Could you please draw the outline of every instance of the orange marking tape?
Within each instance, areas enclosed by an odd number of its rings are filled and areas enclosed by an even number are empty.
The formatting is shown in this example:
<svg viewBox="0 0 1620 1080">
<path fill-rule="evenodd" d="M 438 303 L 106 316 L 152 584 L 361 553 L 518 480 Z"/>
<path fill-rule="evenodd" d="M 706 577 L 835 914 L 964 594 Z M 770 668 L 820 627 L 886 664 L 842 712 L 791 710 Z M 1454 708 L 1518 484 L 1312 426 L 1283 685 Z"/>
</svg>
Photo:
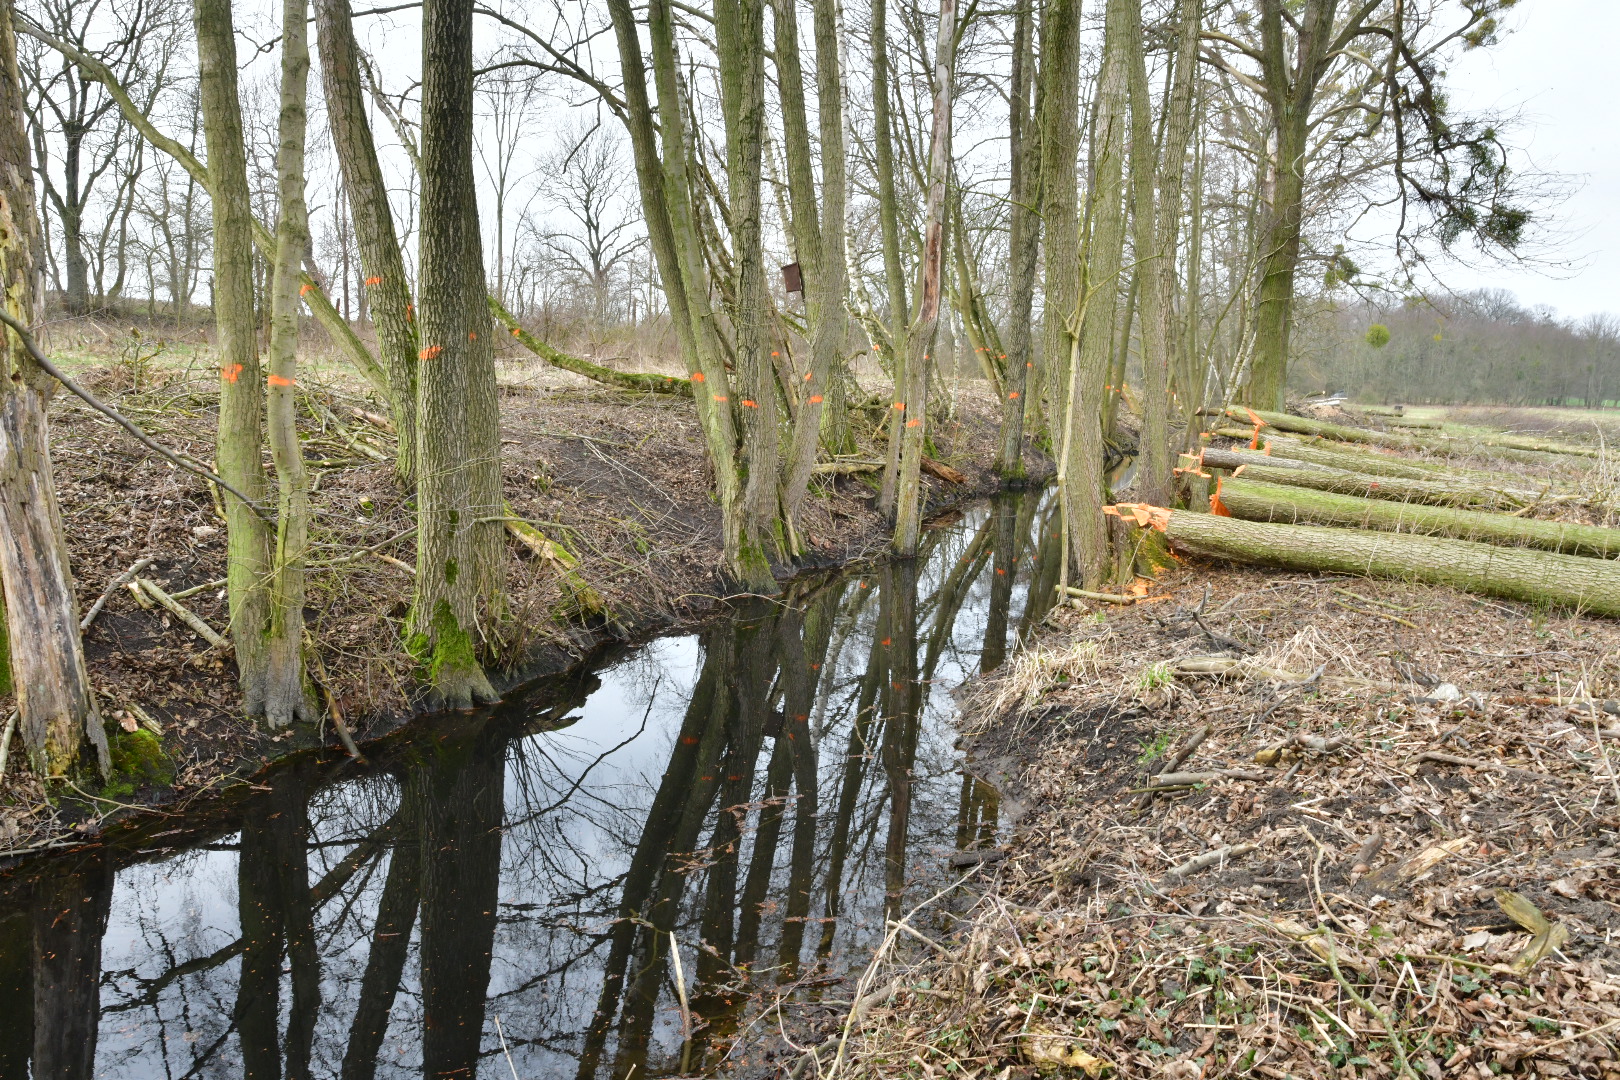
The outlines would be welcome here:
<svg viewBox="0 0 1620 1080">
<path fill-rule="evenodd" d="M 237 363 L 230 367 L 221 369 L 221 375 L 224 380 L 233 384 L 237 382 L 240 373 L 243 369 L 243 364 Z"/>
<path fill-rule="evenodd" d="M 822 403 L 824 399 L 822 395 L 814 395 L 809 398 L 809 402 L 812 404 L 818 404 Z"/>
<path fill-rule="evenodd" d="M 423 348 L 419 353 L 419 359 L 425 360 L 435 358 L 441 354 L 443 350 L 443 345 L 434 345 Z"/>
<path fill-rule="evenodd" d="M 275 387 L 290 387 L 294 385 L 294 380 L 275 374 L 270 374 L 267 380 L 269 385 Z"/>
</svg>

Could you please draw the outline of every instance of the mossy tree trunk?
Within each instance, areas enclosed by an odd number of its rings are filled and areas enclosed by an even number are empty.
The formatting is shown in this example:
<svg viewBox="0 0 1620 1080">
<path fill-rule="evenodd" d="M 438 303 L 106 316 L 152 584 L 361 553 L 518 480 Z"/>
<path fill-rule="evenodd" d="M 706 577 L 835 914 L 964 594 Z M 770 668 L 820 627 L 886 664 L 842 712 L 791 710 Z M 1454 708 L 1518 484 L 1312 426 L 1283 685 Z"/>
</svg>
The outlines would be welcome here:
<svg viewBox="0 0 1620 1080">
<path fill-rule="evenodd" d="M 351 210 L 355 236 L 366 281 L 366 296 L 388 381 L 390 403 L 399 438 L 394 470 L 401 486 L 408 488 L 415 482 L 418 345 L 408 278 L 367 114 L 360 77 L 358 53 L 347 0 L 316 0 L 315 12 L 328 121 Z"/>
<path fill-rule="evenodd" d="M 473 93 L 471 0 L 428 0 L 423 9 L 422 180 L 419 268 L 420 328 L 417 592 L 411 618 L 411 646 L 424 665 L 430 698 L 445 707 L 466 707 L 496 696 L 479 660 L 480 644 L 493 643 L 503 613 L 499 425 L 491 336 L 472 160 Z"/>
<path fill-rule="evenodd" d="M 263 504 L 268 485 L 262 460 L 264 441 L 264 382 L 259 360 L 253 278 L 254 238 L 243 123 L 238 90 L 234 23 L 230 0 L 195 0 L 194 17 L 199 66 L 199 98 L 208 153 L 207 170 L 213 217 L 213 292 L 221 394 L 215 464 L 223 480 L 254 502 Z M 269 640 L 273 533 L 255 508 L 230 492 L 222 491 L 228 535 L 227 574 L 231 633 L 245 715 L 256 718 L 265 716 L 270 672 Z"/>
<path fill-rule="evenodd" d="M 308 479 L 296 426 L 301 269 L 309 244 L 304 169 L 307 122 L 306 103 L 309 71 L 307 0 L 286 0 L 283 6 L 282 79 L 276 162 L 279 206 L 271 292 L 271 325 L 266 392 L 267 426 L 277 485 L 277 523 L 270 589 L 264 716 L 267 726 L 276 730 L 298 720 L 313 722 L 320 718 L 303 662 L 305 579 L 309 521 Z"/>
<path fill-rule="evenodd" d="M 0 327 L 0 615 L 5 623 L 0 639 L 0 679 L 15 691 L 23 745 L 41 778 L 77 772 L 86 751 L 92 755 L 91 767 L 104 774 L 108 767 L 106 738 L 91 693 L 78 626 L 79 618 L 51 460 L 46 405 L 57 384 L 37 365 L 12 330 Z M 17 58 L 10 0 L 0 0 L 0 160 L 11 165 L 0 169 L 0 301 L 11 318 L 24 325 L 33 324 L 43 308 L 35 257 L 40 243 Z"/>
</svg>

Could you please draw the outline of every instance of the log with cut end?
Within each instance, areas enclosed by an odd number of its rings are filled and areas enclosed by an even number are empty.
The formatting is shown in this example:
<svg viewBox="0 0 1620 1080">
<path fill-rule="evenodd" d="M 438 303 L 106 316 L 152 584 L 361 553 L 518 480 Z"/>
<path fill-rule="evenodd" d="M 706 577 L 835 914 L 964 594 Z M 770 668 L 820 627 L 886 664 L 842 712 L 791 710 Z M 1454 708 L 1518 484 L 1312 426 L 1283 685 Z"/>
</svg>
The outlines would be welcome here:
<svg viewBox="0 0 1620 1080">
<path fill-rule="evenodd" d="M 1257 455 L 1242 455 L 1229 451 L 1205 450 L 1203 460 L 1206 468 L 1242 468 L 1241 478 L 1374 499 L 1490 510 L 1501 509 L 1515 510 L 1536 503 L 1541 496 L 1536 492 L 1480 485 L 1477 481 L 1418 480 L 1396 477 L 1378 477 L 1322 466 L 1303 466 L 1299 463 L 1277 464 Z"/>
<path fill-rule="evenodd" d="M 1488 480 L 1499 480 L 1499 474 L 1485 470 L 1469 469 L 1453 464 L 1410 458 L 1388 451 L 1337 444 L 1313 437 L 1302 439 L 1263 436 L 1261 449 L 1268 451 L 1271 458 L 1301 461 L 1375 475 L 1403 477 L 1413 479 L 1435 479 L 1453 477 L 1469 477 Z M 1250 433 L 1224 429 L 1216 433 L 1247 439 Z"/>
<path fill-rule="evenodd" d="M 1184 551 L 1251 564 L 1298 570 L 1335 572 L 1444 585 L 1475 593 L 1532 603 L 1549 603 L 1601 615 L 1620 616 L 1620 565 L 1610 561 L 1452 539 L 1338 528 L 1264 523 L 1194 512 L 1122 505 L 1114 511 L 1163 528 L 1172 544 Z"/>
<path fill-rule="evenodd" d="M 1222 484 L 1221 502 L 1234 517 L 1255 521 L 1338 526 L 1445 537 L 1509 546 L 1528 547 L 1598 558 L 1620 557 L 1620 530 L 1448 507 L 1370 499 L 1250 479 L 1249 469 L 1242 476 L 1226 479 Z"/>
</svg>

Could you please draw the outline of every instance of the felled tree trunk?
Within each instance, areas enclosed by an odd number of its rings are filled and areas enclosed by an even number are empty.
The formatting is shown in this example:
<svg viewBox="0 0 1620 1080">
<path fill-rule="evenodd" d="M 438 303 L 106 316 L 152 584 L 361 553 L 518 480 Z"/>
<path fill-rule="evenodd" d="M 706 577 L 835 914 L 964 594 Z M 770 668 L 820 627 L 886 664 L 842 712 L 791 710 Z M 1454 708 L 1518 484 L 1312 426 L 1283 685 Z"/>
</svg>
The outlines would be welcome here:
<svg viewBox="0 0 1620 1080">
<path fill-rule="evenodd" d="M 1319 436 L 1339 441 L 1370 444 L 1395 449 L 1423 449 L 1449 456 L 1487 453 L 1507 459 L 1539 464 L 1548 464 L 1547 454 L 1588 457 L 1596 457 L 1596 449 L 1512 435 L 1502 434 L 1467 439 L 1387 433 L 1300 417 L 1280 412 L 1260 410 L 1252 414 L 1261 421 L 1280 430 Z M 1251 418 L 1243 411 L 1228 408 L 1223 414 L 1241 422 Z"/>
<path fill-rule="evenodd" d="M 1490 510 L 1516 509 L 1535 503 L 1538 493 L 1512 489 L 1485 487 L 1473 481 L 1419 480 L 1396 477 L 1377 477 L 1328 467 L 1297 463 L 1261 465 L 1242 459 L 1257 457 L 1210 449 L 1203 453 L 1202 462 L 1206 468 L 1241 468 L 1243 478 L 1365 498 Z"/>
<path fill-rule="evenodd" d="M 1522 546 L 1607 559 L 1620 554 L 1620 530 L 1459 509 L 1368 499 L 1252 480 L 1245 475 L 1223 481 L 1220 500 L 1232 516 L 1253 521 L 1336 525 L 1393 532 L 1440 536 L 1491 543 L 1503 546 Z"/>
<path fill-rule="evenodd" d="M 1250 564 L 1297 570 L 1354 574 L 1443 585 L 1470 592 L 1538 604 L 1549 603 L 1607 616 L 1620 616 L 1620 565 L 1609 561 L 1460 540 L 1325 527 L 1263 523 L 1185 511 L 1120 507 L 1163 529 L 1174 546 L 1180 550 Z"/>
</svg>

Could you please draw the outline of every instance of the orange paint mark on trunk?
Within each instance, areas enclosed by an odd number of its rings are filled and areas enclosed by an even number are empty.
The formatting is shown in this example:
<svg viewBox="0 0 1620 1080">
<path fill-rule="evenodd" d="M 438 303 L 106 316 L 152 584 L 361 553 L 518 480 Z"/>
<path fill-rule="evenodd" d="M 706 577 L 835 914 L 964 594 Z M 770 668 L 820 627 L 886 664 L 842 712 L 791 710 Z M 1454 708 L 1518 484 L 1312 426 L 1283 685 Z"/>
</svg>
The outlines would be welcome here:
<svg viewBox="0 0 1620 1080">
<path fill-rule="evenodd" d="M 294 380 L 273 373 L 268 376 L 268 384 L 273 387 L 290 387 L 294 385 Z"/>
<path fill-rule="evenodd" d="M 233 384 L 237 382 L 240 374 L 243 369 L 243 365 L 239 363 L 231 366 L 221 369 L 221 377 L 225 381 Z"/>
<path fill-rule="evenodd" d="M 419 353 L 419 359 L 426 360 L 438 357 L 443 351 L 443 345 L 433 345 L 423 348 Z"/>
</svg>

